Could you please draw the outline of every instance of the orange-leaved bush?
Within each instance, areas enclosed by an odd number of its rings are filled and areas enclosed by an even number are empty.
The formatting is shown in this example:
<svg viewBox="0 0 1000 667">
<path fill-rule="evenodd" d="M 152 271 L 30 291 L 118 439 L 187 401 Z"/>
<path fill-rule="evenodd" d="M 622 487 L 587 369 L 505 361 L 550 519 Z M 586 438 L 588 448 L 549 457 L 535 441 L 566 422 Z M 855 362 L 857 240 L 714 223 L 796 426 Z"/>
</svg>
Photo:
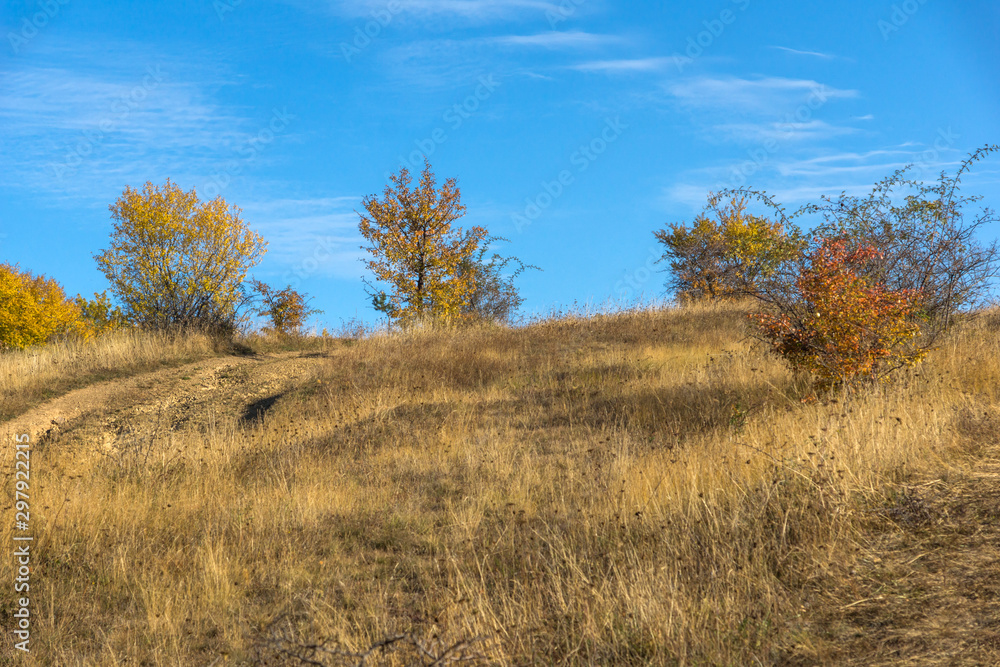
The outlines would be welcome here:
<svg viewBox="0 0 1000 667">
<path fill-rule="evenodd" d="M 880 256 L 866 265 L 864 273 L 897 290 L 919 289 L 921 297 L 921 338 L 928 345 L 951 328 L 957 314 L 987 306 L 1000 276 L 1000 243 L 989 230 L 996 228 L 1000 220 L 995 210 L 985 206 L 974 212 L 967 209 L 981 200 L 981 196 L 966 196 L 961 193 L 961 179 L 975 164 L 993 154 L 1000 154 L 1000 145 L 986 145 L 971 153 L 951 177 L 942 171 L 936 183 L 905 177 L 910 167 L 904 167 L 876 184 L 866 196 L 842 194 L 835 198 L 823 197 L 821 203 L 806 205 L 799 213 L 822 217 L 822 222 L 813 228 L 813 234 L 826 237 L 846 237 L 855 242 L 872 244 L 880 250 Z"/>
<path fill-rule="evenodd" d="M 4 264 L 0 266 L 0 349 L 23 349 L 29 346 L 43 344 L 56 336 L 71 334 L 88 336 L 88 330 L 81 318 L 81 311 L 75 304 L 67 300 L 62 288 L 55 280 L 20 270 L 16 265 Z"/>
<path fill-rule="evenodd" d="M 806 257 L 794 287 L 794 298 L 785 301 L 779 313 L 756 313 L 751 315 L 774 350 L 781 355 L 796 369 L 810 372 L 814 376 L 816 389 L 826 390 L 836 387 L 850 387 L 883 379 L 894 370 L 916 363 L 926 355 L 926 349 L 914 343 L 921 331 L 916 314 L 920 304 L 920 292 L 908 289 L 892 289 L 866 276 L 865 266 L 881 256 L 871 244 L 852 243 L 846 238 L 817 239 L 818 247 Z"/>
</svg>

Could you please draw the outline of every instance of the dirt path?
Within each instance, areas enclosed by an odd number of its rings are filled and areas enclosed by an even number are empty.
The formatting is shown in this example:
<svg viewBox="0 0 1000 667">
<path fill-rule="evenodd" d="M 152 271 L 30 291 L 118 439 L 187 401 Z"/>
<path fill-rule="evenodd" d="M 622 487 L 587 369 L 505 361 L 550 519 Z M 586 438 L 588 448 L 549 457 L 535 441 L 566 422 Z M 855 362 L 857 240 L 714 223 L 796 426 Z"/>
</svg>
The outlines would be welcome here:
<svg viewBox="0 0 1000 667">
<path fill-rule="evenodd" d="M 68 393 L 45 403 L 10 421 L 0 424 L 0 438 L 8 443 L 14 434 L 29 434 L 33 441 L 46 434 L 50 434 L 96 413 L 103 413 L 106 429 L 113 430 L 127 427 L 128 423 L 152 418 L 169 420 L 172 428 L 182 424 L 192 417 L 209 411 L 211 407 L 241 410 L 245 419 L 252 419 L 263 413 L 275 397 L 307 376 L 328 353 L 288 352 L 268 355 L 215 357 L 178 367 L 163 369 L 123 379 L 98 383 Z"/>
</svg>

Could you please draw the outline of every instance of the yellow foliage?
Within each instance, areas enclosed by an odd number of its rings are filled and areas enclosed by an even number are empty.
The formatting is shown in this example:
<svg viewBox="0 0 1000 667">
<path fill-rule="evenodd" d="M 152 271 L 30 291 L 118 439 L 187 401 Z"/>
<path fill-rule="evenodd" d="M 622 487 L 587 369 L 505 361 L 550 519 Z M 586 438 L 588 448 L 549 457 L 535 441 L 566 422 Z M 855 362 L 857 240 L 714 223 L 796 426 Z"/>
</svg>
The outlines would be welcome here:
<svg viewBox="0 0 1000 667">
<path fill-rule="evenodd" d="M 405 322 L 426 318 L 442 321 L 453 321 L 464 318 L 476 289 L 477 273 L 462 269 L 475 259 L 480 244 L 487 235 L 486 228 L 475 226 L 466 233 L 450 224 L 465 212 L 455 179 L 448 179 L 438 191 L 429 163 L 425 163 L 419 185 L 410 190 L 411 176 L 406 168 L 391 177 L 391 184 L 386 186 L 382 201 L 372 194 L 362 202 L 369 216 L 362 214 L 358 230 L 372 245 L 362 248 L 371 252 L 372 258 L 365 263 L 376 279 L 391 285 L 391 293 L 380 291 L 372 295 L 375 307 L 394 319 Z"/>
<path fill-rule="evenodd" d="M 745 198 L 734 197 L 722 205 L 719 195 L 711 195 L 707 210 L 714 214 L 714 219 L 704 214 L 698 216 L 690 228 L 682 224 L 674 224 L 655 233 L 656 237 L 665 247 L 664 258 L 671 260 L 671 268 L 674 274 L 673 285 L 681 296 L 689 299 L 710 298 L 737 298 L 757 292 L 761 280 L 771 276 L 782 263 L 800 254 L 804 246 L 802 241 L 788 234 L 782 224 L 747 213 Z"/>
<path fill-rule="evenodd" d="M 89 331 L 81 319 L 80 309 L 73 303 L 66 300 L 63 290 L 55 280 L 33 275 L 29 272 L 19 270 L 15 265 L 0 265 L 0 349 L 23 349 L 29 346 L 42 344 L 59 335 L 68 334 L 89 335 Z"/>
<path fill-rule="evenodd" d="M 127 187 L 122 195 L 110 208 L 114 222 L 110 247 L 97 256 L 98 265 L 111 284 L 111 289 L 123 305 L 127 316 L 141 325 L 157 328 L 194 325 L 214 327 L 237 324 L 237 308 L 244 299 L 242 288 L 248 270 L 259 262 L 266 250 L 266 242 L 243 221 L 238 207 L 229 207 L 222 197 L 200 203 L 194 189 L 186 193 L 168 179 L 162 188 L 147 182 L 142 191 Z"/>
<path fill-rule="evenodd" d="M 124 328 L 129 324 L 124 312 L 118 307 L 112 305 L 106 291 L 95 293 L 93 299 L 87 299 L 79 295 L 73 299 L 73 303 L 79 308 L 83 325 L 91 334 L 96 335 Z"/>
</svg>

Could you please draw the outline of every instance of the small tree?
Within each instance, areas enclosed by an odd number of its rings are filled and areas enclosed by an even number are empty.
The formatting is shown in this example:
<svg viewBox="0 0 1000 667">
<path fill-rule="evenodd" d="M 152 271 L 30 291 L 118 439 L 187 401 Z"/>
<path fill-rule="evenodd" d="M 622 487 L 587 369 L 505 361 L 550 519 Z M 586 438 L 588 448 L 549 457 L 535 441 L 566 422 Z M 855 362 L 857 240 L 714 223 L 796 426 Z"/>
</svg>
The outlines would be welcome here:
<svg viewBox="0 0 1000 667">
<path fill-rule="evenodd" d="M 16 265 L 4 264 L 0 266 L 0 349 L 20 349 L 45 343 L 57 336 L 68 334 L 87 335 L 88 331 L 81 318 L 80 309 L 66 298 L 62 288 L 55 280 L 20 270 Z"/>
<path fill-rule="evenodd" d="M 412 178 L 405 167 L 391 177 L 381 200 L 372 194 L 362 201 L 367 214 L 360 214 L 359 231 L 371 245 L 361 247 L 372 255 L 365 263 L 376 279 L 389 285 L 388 292 L 370 287 L 374 307 L 394 320 L 406 323 L 423 319 L 454 321 L 463 318 L 476 288 L 476 280 L 481 274 L 477 271 L 462 271 L 462 267 L 474 258 L 487 234 L 486 228 L 475 226 L 465 233 L 451 224 L 465 213 L 456 179 L 449 179 L 438 189 L 429 162 L 425 161 L 419 184 L 411 190 Z"/>
<path fill-rule="evenodd" d="M 87 299 L 79 295 L 73 299 L 73 303 L 79 308 L 82 320 L 89 331 L 95 335 L 127 327 L 129 323 L 124 311 L 118 306 L 113 305 L 106 291 L 95 293 L 93 299 Z"/>
<path fill-rule="evenodd" d="M 792 293 L 782 300 L 780 312 L 752 314 L 772 348 L 796 368 L 814 374 L 816 389 L 826 390 L 836 386 L 853 386 L 882 379 L 894 370 L 920 361 L 926 355 L 926 349 L 914 343 L 920 331 L 916 314 L 922 296 L 916 290 L 893 290 L 866 277 L 872 263 L 883 259 L 882 254 L 869 244 L 854 245 L 850 239 L 817 239 L 818 247 L 805 258 Z"/>
<path fill-rule="evenodd" d="M 200 202 L 194 189 L 186 193 L 168 179 L 162 188 L 147 182 L 141 192 L 129 187 L 110 208 L 114 224 L 110 247 L 95 257 L 99 267 L 111 284 L 111 290 L 122 304 L 129 319 L 149 328 L 198 327 L 232 332 L 240 322 L 239 310 L 243 303 L 243 283 L 250 268 L 258 263 L 266 251 L 266 242 L 246 225 L 237 206 L 229 207 L 222 197 L 206 202 Z"/>
<path fill-rule="evenodd" d="M 712 194 L 705 209 L 690 227 L 683 224 L 672 224 L 653 233 L 665 249 L 660 261 L 668 261 L 673 276 L 668 285 L 682 301 L 736 298 L 755 294 L 761 289 L 761 281 L 768 279 L 782 263 L 800 254 L 804 244 L 798 236 L 787 234 L 783 225 L 746 213 L 746 198 L 735 196 L 724 202 L 721 195 Z"/>
<path fill-rule="evenodd" d="M 300 334 L 308 317 L 323 312 L 308 307 L 309 295 L 294 290 L 290 285 L 281 290 L 277 290 L 258 280 L 251 280 L 251 288 L 259 296 L 262 306 L 255 311 L 259 316 L 267 317 L 270 323 L 270 329 L 279 334 L 287 336 Z"/>
</svg>

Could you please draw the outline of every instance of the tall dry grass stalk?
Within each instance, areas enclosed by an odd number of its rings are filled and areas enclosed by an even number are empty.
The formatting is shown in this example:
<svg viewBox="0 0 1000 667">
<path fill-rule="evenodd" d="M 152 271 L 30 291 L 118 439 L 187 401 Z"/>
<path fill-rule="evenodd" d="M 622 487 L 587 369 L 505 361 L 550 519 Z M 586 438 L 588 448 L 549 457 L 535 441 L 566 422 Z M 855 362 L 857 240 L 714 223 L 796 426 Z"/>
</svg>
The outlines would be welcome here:
<svg viewBox="0 0 1000 667">
<path fill-rule="evenodd" d="M 355 652 L 397 633 L 448 642 L 483 637 L 480 650 L 496 664 L 770 664 L 808 637 L 799 621 L 808 584 L 838 562 L 850 561 L 859 516 L 885 499 L 893 483 L 923 469 L 951 465 L 976 442 L 976 422 L 997 416 L 1000 348 L 996 314 L 971 319 L 925 364 L 871 395 L 801 403 L 808 386 L 747 340 L 743 309 L 717 306 L 550 320 L 519 330 L 490 328 L 372 336 L 318 358 L 314 376 L 280 398 L 262 420 L 248 424 L 227 413 L 208 414 L 152 436 L 154 425 L 138 420 L 111 453 L 95 451 L 100 420 L 85 423 L 37 449 L 38 607 L 36 633 L 38 664 L 208 664 L 215 660 L 273 660 L 276 633 L 286 645 L 323 640 Z M 142 466 L 128 453 L 137 447 L 152 447 Z M 0 594 L 4 610 L 13 607 L 8 586 Z M 384 664 L 405 664 L 401 653 Z"/>
</svg>

